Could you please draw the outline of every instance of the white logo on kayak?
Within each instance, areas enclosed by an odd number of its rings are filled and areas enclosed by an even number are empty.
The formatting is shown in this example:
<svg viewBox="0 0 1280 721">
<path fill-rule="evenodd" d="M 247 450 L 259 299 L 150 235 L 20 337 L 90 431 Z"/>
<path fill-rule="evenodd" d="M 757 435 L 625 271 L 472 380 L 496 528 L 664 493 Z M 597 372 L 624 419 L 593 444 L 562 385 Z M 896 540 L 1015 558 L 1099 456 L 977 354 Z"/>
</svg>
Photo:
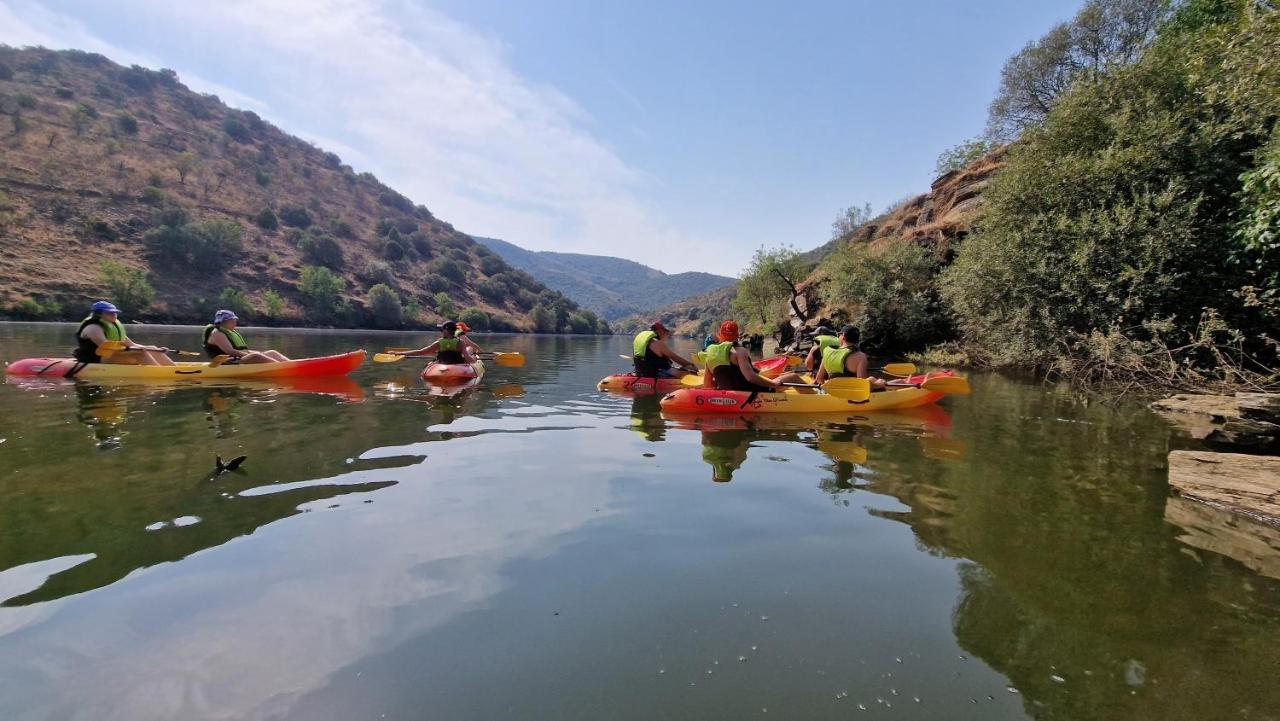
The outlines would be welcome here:
<svg viewBox="0 0 1280 721">
<path fill-rule="evenodd" d="M 732 398 L 722 397 L 714 397 L 707 400 L 711 405 L 727 406 L 732 406 L 737 405 L 737 400 Z"/>
</svg>

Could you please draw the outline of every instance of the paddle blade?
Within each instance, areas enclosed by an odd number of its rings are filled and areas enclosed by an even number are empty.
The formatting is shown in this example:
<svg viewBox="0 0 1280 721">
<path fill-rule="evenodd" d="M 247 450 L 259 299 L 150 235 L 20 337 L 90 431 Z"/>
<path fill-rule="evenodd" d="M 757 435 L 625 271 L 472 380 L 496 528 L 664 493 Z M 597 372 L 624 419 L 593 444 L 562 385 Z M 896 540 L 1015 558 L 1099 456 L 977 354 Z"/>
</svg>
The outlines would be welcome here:
<svg viewBox="0 0 1280 721">
<path fill-rule="evenodd" d="M 208 367 L 211 368 L 216 368 L 230 360 L 231 360 L 231 356 L 227 355 L 219 355 L 210 360 Z"/>
<path fill-rule="evenodd" d="M 804 358 L 794 355 L 787 355 L 786 368 L 792 368 L 797 367 L 803 364 Z"/>
<path fill-rule="evenodd" d="M 403 354 L 407 353 L 413 349 L 408 348 L 396 347 L 389 347 L 384 349 L 384 353 L 389 354 Z"/>
<path fill-rule="evenodd" d="M 376 353 L 371 360 L 376 363 L 394 363 L 399 362 L 405 358 L 404 354 L 396 353 Z"/>
<path fill-rule="evenodd" d="M 868 380 L 863 378 L 843 377 L 830 380 L 823 384 L 822 388 L 826 393 L 838 397 L 859 402 L 868 400 L 871 392 Z"/>
<path fill-rule="evenodd" d="M 704 382 L 703 376 L 700 374 L 690 374 L 682 377 L 680 381 L 683 386 L 694 387 L 701 387 Z"/>
<path fill-rule="evenodd" d="M 496 352 L 492 358 L 498 365 L 508 367 L 522 367 L 525 363 L 525 358 L 521 353 L 515 352 Z"/>
<path fill-rule="evenodd" d="M 914 375 L 917 370 L 916 364 L 908 363 L 890 363 L 883 366 L 882 371 L 887 374 L 898 376 L 907 376 Z"/>
<path fill-rule="evenodd" d="M 118 352 L 125 350 L 127 347 L 122 341 L 105 341 L 97 346 L 96 353 L 99 357 L 107 358 Z"/>
<path fill-rule="evenodd" d="M 961 395 L 968 395 L 971 391 L 970 386 L 966 378 L 950 376 L 927 378 L 920 386 L 923 389 L 930 391 Z"/>
</svg>

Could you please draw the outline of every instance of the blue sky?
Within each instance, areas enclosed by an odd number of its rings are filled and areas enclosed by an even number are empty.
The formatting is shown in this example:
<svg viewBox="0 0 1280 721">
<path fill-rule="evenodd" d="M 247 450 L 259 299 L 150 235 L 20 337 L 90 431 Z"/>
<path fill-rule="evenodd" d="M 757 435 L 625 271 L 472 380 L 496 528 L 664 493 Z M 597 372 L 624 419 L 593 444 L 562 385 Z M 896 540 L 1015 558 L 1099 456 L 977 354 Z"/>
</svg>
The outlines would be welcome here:
<svg viewBox="0 0 1280 721">
<path fill-rule="evenodd" d="M 286 130 L 339 153 L 359 170 L 369 170 L 466 232 L 499 237 L 529 248 L 620 255 L 669 271 L 698 270 L 736 275 L 756 247 L 788 243 L 805 250 L 825 242 L 838 209 L 869 202 L 877 210 L 928 188 L 938 152 L 981 132 L 1004 59 L 1076 11 L 1081 0 L 749 3 L 722 0 L 635 2 L 452 0 L 225 0 L 215 3 L 178 3 L 156 0 L 0 0 L 0 42 L 96 50 L 120 62 L 174 68 L 189 86 L 261 114 Z"/>
</svg>

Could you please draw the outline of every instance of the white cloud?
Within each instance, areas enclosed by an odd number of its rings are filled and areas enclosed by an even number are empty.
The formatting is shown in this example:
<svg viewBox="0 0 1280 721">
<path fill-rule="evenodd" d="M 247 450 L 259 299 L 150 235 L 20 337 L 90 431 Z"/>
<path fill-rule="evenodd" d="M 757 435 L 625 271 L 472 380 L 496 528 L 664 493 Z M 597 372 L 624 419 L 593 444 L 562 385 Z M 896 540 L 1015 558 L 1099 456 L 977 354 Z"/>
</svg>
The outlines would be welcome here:
<svg viewBox="0 0 1280 721">
<path fill-rule="evenodd" d="M 176 35 L 191 47 L 220 50 L 220 67 L 183 68 L 184 58 L 152 58 L 153 35 L 132 42 L 148 48 L 118 48 L 99 38 L 120 28 L 89 28 L 80 21 L 31 2 L 0 6 L 0 41 L 93 50 L 119 61 L 175 68 L 188 85 L 259 112 L 289 131 L 335 149 L 347 160 L 361 165 L 459 228 L 480 235 L 499 237 L 531 248 L 621 255 L 668 270 L 704 269 L 723 272 L 730 247 L 723 239 L 694 238 L 672 227 L 644 196 L 656 181 L 626 162 L 591 132 L 592 118 L 561 92 L 517 75 L 506 62 L 507 47 L 432 10 L 397 0 L 276 0 L 269 2 L 172 3 L 155 0 L 125 0 L 113 17 L 141 17 L 170 43 Z M 225 86 L 232 77 L 252 78 L 257 90 L 241 93 Z M 210 74 L 221 79 L 222 85 L 203 79 Z"/>
</svg>

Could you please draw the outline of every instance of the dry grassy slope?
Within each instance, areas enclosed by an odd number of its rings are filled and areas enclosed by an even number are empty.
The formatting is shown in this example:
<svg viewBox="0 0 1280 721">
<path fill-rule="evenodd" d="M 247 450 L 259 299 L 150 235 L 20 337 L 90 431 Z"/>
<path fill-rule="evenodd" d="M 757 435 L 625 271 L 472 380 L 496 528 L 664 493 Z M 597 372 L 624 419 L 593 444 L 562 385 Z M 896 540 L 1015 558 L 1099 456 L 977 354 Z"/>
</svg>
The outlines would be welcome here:
<svg viewBox="0 0 1280 721">
<path fill-rule="evenodd" d="M 964 168 L 944 174 L 933 182 L 930 192 L 913 197 L 887 213 L 861 226 L 838 242 L 846 244 L 859 244 L 878 247 L 897 242 L 911 242 L 930 248 L 945 262 L 949 262 L 954 253 L 954 246 L 965 237 L 981 203 L 981 193 L 989 186 L 992 176 L 1003 166 L 1007 146 L 992 151 Z M 821 308 L 818 299 L 825 266 L 820 263 L 812 275 L 799 286 L 805 296 L 805 310 L 818 315 L 830 315 L 841 310 Z"/>
<path fill-rule="evenodd" d="M 467 282 L 451 284 L 447 291 L 459 309 L 472 305 L 503 316 L 517 327 L 530 328 L 524 309 L 512 297 L 496 303 L 478 296 L 473 286 L 484 278 L 477 261 L 487 251 L 421 206 L 403 211 L 379 202 L 390 189 L 368 173 L 356 174 L 332 155 L 249 114 L 230 109 L 215 97 L 195 94 L 170 75 L 119 66 L 96 54 L 0 47 L 0 63 L 13 72 L 0 81 L 0 189 L 10 206 L 0 227 L 0 308 L 27 297 L 58 299 L 64 304 L 66 318 L 80 315 L 86 302 L 102 294 L 97 267 L 107 258 L 150 269 L 158 293 L 151 317 L 193 321 L 195 297 L 215 298 L 224 286 L 241 287 L 261 309 L 263 292 L 272 288 L 284 296 L 294 321 L 301 317 L 296 285 L 304 258 L 286 238 L 286 229 L 263 231 L 252 220 L 264 207 L 305 206 L 321 226 L 341 217 L 354 229 L 353 239 L 338 238 L 347 257 L 342 273 L 352 302 L 363 304 L 368 287 L 355 273 L 369 260 L 380 259 L 376 225 L 380 219 L 412 220 L 429 239 L 433 256 L 440 257 L 455 245 L 468 274 Z M 229 261 L 224 277 L 150 266 L 140 239 L 155 214 L 154 205 L 143 201 L 151 186 L 190 211 L 193 219 L 230 218 L 244 227 L 245 252 L 238 261 Z M 431 308 L 427 259 L 395 266 L 396 284 L 403 297 L 416 296 L 424 308 Z M 252 126 L 247 142 L 236 142 L 222 126 L 229 114 Z M 93 220 L 105 220 L 120 235 L 116 241 L 103 241 L 85 228 Z M 99 117 L 78 128 L 73 120 L 81 103 L 94 107 Z M 177 168 L 184 150 L 197 156 L 196 167 L 182 180 Z M 124 114 L 137 119 L 137 134 L 126 133 L 119 121 Z M 265 185 L 258 183 L 259 170 L 271 177 Z M 533 282 L 527 288 L 536 294 L 545 288 Z"/>
</svg>

